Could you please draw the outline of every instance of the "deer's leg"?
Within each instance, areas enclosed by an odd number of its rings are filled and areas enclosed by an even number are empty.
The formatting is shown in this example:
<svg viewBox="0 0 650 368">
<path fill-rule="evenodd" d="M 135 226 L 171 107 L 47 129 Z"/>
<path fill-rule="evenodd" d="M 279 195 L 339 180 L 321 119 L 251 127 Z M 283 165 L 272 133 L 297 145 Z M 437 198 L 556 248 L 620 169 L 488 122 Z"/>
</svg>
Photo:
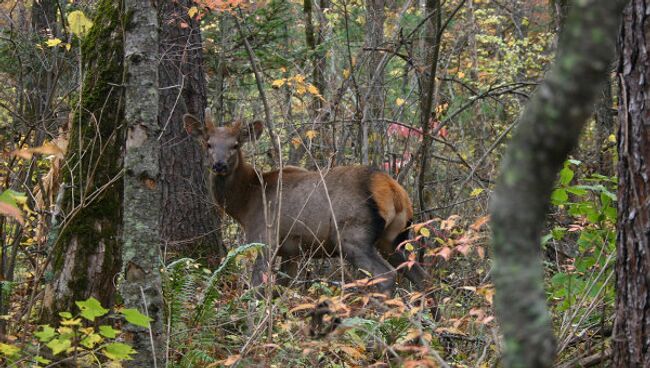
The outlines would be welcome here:
<svg viewBox="0 0 650 368">
<path fill-rule="evenodd" d="M 394 291 L 396 271 L 377 251 L 371 243 L 369 236 L 362 231 L 347 231 L 343 236 L 343 248 L 344 256 L 354 267 L 369 272 L 373 278 L 381 278 L 385 279 L 376 285 L 380 292 L 390 295 Z"/>
</svg>

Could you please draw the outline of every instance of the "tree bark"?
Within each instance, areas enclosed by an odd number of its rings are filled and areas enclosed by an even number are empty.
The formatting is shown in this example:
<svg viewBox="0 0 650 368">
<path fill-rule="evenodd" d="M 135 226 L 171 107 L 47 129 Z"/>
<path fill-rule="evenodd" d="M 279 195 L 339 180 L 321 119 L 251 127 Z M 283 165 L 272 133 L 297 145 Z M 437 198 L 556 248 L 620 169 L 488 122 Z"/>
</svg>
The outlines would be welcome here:
<svg viewBox="0 0 650 368">
<path fill-rule="evenodd" d="M 595 129 L 593 150 L 594 154 L 596 169 L 598 173 L 609 176 L 614 175 L 613 158 L 608 153 L 603 150 L 607 143 L 607 138 L 614 132 L 615 122 L 612 112 L 613 103 L 612 92 L 612 86 L 611 79 L 608 77 L 595 106 Z"/>
<path fill-rule="evenodd" d="M 361 160 L 362 164 L 366 165 L 370 164 L 371 160 L 382 159 L 376 151 L 378 145 L 375 139 L 375 149 L 370 148 L 369 141 L 377 123 L 383 116 L 384 102 L 384 93 L 383 89 L 384 79 L 383 74 L 385 69 L 380 67 L 384 55 L 378 50 L 382 45 L 384 41 L 384 23 L 386 18 L 385 11 L 385 0 L 366 0 L 367 17 L 366 24 L 366 38 L 365 45 L 369 53 L 367 69 L 367 84 L 365 93 L 366 98 L 362 123 Z"/>
<path fill-rule="evenodd" d="M 418 200 L 421 211 L 427 207 L 425 202 L 424 189 L 428 165 L 429 154 L 433 139 L 430 133 L 431 129 L 430 121 L 434 120 L 436 116 L 432 115 L 436 87 L 437 67 L 439 56 L 442 33 L 442 8 L 440 0 L 426 0 L 426 16 L 432 15 L 426 23 L 426 31 L 424 46 L 424 66 L 429 68 L 428 73 L 422 73 L 420 80 L 420 122 L 421 130 L 423 135 L 421 153 L 419 158 L 420 166 L 420 171 L 418 181 Z"/>
<path fill-rule="evenodd" d="M 650 71 L 650 5 L 644 0 L 633 0 L 624 12 L 623 25 L 619 39 L 620 60 L 618 70 L 620 83 L 619 100 L 619 122 L 618 142 L 619 166 L 617 259 L 616 270 L 617 280 L 616 317 L 613 342 L 614 367 L 650 367 L 650 244 L 650 107 L 648 98 Z"/>
<path fill-rule="evenodd" d="M 616 31 L 619 24 L 619 15 L 626 1 L 590 0 L 575 2 L 567 19 L 566 30 L 561 36 L 556 62 L 543 84 L 539 86 L 524 110 L 517 130 L 502 162 L 502 171 L 498 179 L 491 210 L 494 257 L 493 279 L 496 287 L 495 306 L 505 340 L 505 367 L 552 367 L 555 355 L 555 344 L 543 286 L 540 239 L 550 196 L 557 174 L 568 154 L 575 146 L 586 119 L 592 112 L 596 93 L 607 77 L 608 66 L 613 55 Z"/>
<path fill-rule="evenodd" d="M 208 264 L 216 265 L 225 253 L 219 230 L 220 222 L 214 205 L 208 196 L 203 172 L 202 155 L 198 146 L 188 136 L 181 123 L 183 114 L 189 113 L 202 118 L 207 105 L 201 34 L 198 20 L 189 17 L 187 9 L 194 5 L 192 0 L 180 0 L 175 2 L 167 1 L 160 2 L 161 25 L 160 40 L 160 51 L 162 58 L 159 69 L 160 85 L 159 123 L 163 130 L 161 138 L 161 179 L 160 183 L 162 192 L 162 238 L 170 251 L 197 258 L 207 258 Z M 189 27 L 181 27 L 182 23 L 186 23 Z"/>
<path fill-rule="evenodd" d="M 57 320 L 59 311 L 72 311 L 75 302 L 93 296 L 105 306 L 112 305 L 115 292 L 114 278 L 121 268 L 120 251 L 123 182 L 121 178 L 124 130 L 124 118 L 123 83 L 123 12 L 119 2 L 103 0 L 98 5 L 94 25 L 83 41 L 82 47 L 84 79 L 73 119 L 65 165 L 62 171 L 62 188 L 65 192 L 62 208 L 69 216 L 61 226 L 53 228 L 49 236 L 52 243 L 52 259 L 45 277 L 47 283 L 44 296 L 42 320 L 47 323 Z"/>
<path fill-rule="evenodd" d="M 160 272 L 161 218 L 162 211 L 161 204 L 160 139 L 161 129 L 158 123 L 159 83 L 158 79 L 159 57 L 158 13 L 153 2 L 138 0 L 125 0 L 126 12 L 129 16 L 129 22 L 125 32 L 125 65 L 127 70 L 125 116 L 127 131 L 124 165 L 124 241 L 122 254 L 124 279 L 120 290 L 126 307 L 137 309 L 152 318 L 149 329 L 129 324 L 125 325 L 126 338 L 137 352 L 133 360 L 126 362 L 129 367 L 150 367 L 163 366 L 164 335 L 163 330 L 163 303 Z"/>
</svg>

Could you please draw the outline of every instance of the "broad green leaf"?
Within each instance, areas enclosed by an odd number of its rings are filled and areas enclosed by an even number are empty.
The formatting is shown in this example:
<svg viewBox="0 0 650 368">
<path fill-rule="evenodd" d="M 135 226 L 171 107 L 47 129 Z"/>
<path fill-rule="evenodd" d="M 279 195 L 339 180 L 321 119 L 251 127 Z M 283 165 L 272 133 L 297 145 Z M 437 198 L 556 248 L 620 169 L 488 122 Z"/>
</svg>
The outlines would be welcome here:
<svg viewBox="0 0 650 368">
<path fill-rule="evenodd" d="M 566 166 L 560 171 L 560 184 L 564 186 L 568 185 L 570 183 L 574 176 L 574 171 L 569 168 L 570 167 Z"/>
<path fill-rule="evenodd" d="M 104 325 L 100 325 L 99 328 L 99 333 L 103 336 L 107 338 L 115 338 L 120 332 L 120 330 L 116 330 L 111 327 L 113 326 Z"/>
<path fill-rule="evenodd" d="M 565 204 L 568 200 L 568 195 L 565 189 L 563 189 L 559 188 L 559 189 L 554 190 L 551 196 L 551 200 L 554 205 L 560 205 Z"/>
<path fill-rule="evenodd" d="M 67 338 L 57 338 L 52 340 L 45 346 L 49 347 L 54 355 L 57 355 L 71 347 L 71 340 Z"/>
<path fill-rule="evenodd" d="M 51 340 L 55 335 L 56 334 L 55 329 L 48 325 L 42 325 L 42 330 L 34 333 L 34 335 L 38 338 L 40 342 L 47 342 Z"/>
<path fill-rule="evenodd" d="M 72 33 L 79 37 L 81 37 L 89 31 L 93 24 L 93 22 L 88 18 L 85 15 L 82 11 L 77 10 L 69 13 L 67 17 L 68 22 Z"/>
<path fill-rule="evenodd" d="M 46 365 L 50 364 L 52 361 L 41 356 L 35 356 L 34 359 L 36 362 L 41 364 Z"/>
<path fill-rule="evenodd" d="M 63 318 L 70 319 L 72 318 L 72 314 L 69 312 L 59 312 L 59 316 Z"/>
<path fill-rule="evenodd" d="M 13 345 L 6 344 L 4 343 L 0 343 L 0 352 L 2 355 L 9 356 L 13 356 L 19 353 L 21 350 L 20 348 Z"/>
<path fill-rule="evenodd" d="M 91 321 L 94 321 L 96 317 L 100 317 L 108 313 L 108 309 L 103 308 L 98 300 L 93 297 L 91 297 L 84 301 L 78 301 L 74 303 L 80 308 L 81 312 L 81 316 Z"/>
<path fill-rule="evenodd" d="M 153 321 L 151 318 L 141 313 L 136 309 L 123 309 L 120 313 L 125 317 L 128 322 L 138 326 L 147 328 L 150 326 L 150 322 Z"/>
<path fill-rule="evenodd" d="M 103 352 L 109 359 L 118 361 L 127 360 L 132 360 L 131 355 L 135 354 L 136 352 L 132 347 L 126 344 L 117 342 L 113 343 L 107 345 L 103 351 Z"/>
</svg>

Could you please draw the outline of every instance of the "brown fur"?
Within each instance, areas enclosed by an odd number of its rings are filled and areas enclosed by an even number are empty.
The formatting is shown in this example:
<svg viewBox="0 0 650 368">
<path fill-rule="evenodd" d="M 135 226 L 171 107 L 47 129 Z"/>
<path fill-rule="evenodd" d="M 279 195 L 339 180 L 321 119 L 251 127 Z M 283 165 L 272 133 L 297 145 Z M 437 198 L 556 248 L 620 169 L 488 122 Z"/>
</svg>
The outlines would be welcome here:
<svg viewBox="0 0 650 368">
<path fill-rule="evenodd" d="M 254 140 L 261 134 L 263 126 L 259 121 L 244 128 L 237 125 L 213 128 L 201 128 L 197 119 L 186 115 L 185 124 L 188 132 L 205 143 L 205 160 L 208 168 L 211 194 L 216 203 L 243 226 L 248 242 L 260 242 L 277 246 L 277 255 L 283 258 L 282 270 L 295 277 L 296 260 L 305 254 L 312 257 L 332 257 L 343 251 L 343 256 L 355 266 L 386 280 L 379 283 L 379 290 L 389 292 L 394 286 L 395 268 L 405 261 L 403 254 L 395 249 L 396 241 L 405 230 L 413 214 L 412 205 L 405 190 L 389 176 L 362 166 L 345 166 L 332 168 L 321 173 L 290 166 L 282 169 L 260 174 L 244 160 L 239 144 Z M 423 288 L 428 276 L 417 264 L 410 269 L 402 268 L 411 281 Z M 262 283 L 264 270 L 269 268 L 267 256 L 263 254 L 256 261 L 253 277 L 253 286 Z M 215 172 L 211 167 L 216 167 L 220 172 Z M 227 163 L 226 171 L 222 166 Z"/>
</svg>

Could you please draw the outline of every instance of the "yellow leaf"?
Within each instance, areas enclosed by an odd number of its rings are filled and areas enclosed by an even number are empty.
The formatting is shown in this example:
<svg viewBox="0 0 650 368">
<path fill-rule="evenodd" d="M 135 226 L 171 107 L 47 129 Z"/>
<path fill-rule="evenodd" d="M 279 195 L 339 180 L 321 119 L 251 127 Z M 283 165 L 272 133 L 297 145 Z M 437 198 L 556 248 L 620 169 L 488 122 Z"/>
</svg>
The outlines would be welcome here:
<svg viewBox="0 0 650 368">
<path fill-rule="evenodd" d="M 312 140 L 317 136 L 318 132 L 314 130 L 310 130 L 305 133 L 305 134 L 308 139 Z"/>
<path fill-rule="evenodd" d="M 58 38 L 51 38 L 53 39 L 49 39 L 46 41 L 46 45 L 49 47 L 55 47 L 63 42 Z"/>
<path fill-rule="evenodd" d="M 285 79 L 276 79 L 278 80 L 274 80 L 271 85 L 272 85 L 272 87 L 278 88 L 284 85 L 285 83 Z"/>
<path fill-rule="evenodd" d="M 300 138 L 298 137 L 293 137 L 291 141 L 292 145 L 297 149 L 301 146 L 302 142 Z"/>
<path fill-rule="evenodd" d="M 402 106 L 405 102 L 405 100 L 401 98 L 397 98 L 396 101 L 396 105 L 398 106 Z"/>
<path fill-rule="evenodd" d="M 280 71 L 284 73 L 288 72 L 286 71 L 288 70 L 284 67 L 280 67 Z"/>
<path fill-rule="evenodd" d="M 193 6 L 188 9 L 188 14 L 190 18 L 193 18 L 198 12 L 198 8 L 195 6 Z"/>
<path fill-rule="evenodd" d="M 476 188 L 472 190 L 470 194 L 471 197 L 476 197 L 480 195 L 484 190 L 483 188 Z"/>
<path fill-rule="evenodd" d="M 70 13 L 67 18 L 71 32 L 79 37 L 81 37 L 89 31 L 93 24 L 93 22 L 88 18 L 85 15 L 82 11 L 77 10 Z"/>
<path fill-rule="evenodd" d="M 350 71 L 348 69 L 344 69 L 343 72 L 343 76 L 346 80 L 350 75 Z"/>
<path fill-rule="evenodd" d="M 430 230 L 428 228 L 424 227 L 422 227 L 419 232 L 421 235 L 428 238 L 430 235 Z"/>
<path fill-rule="evenodd" d="M 71 44 L 70 43 L 66 43 L 65 45 L 66 51 L 70 51 L 71 47 Z"/>
<path fill-rule="evenodd" d="M 318 88 L 311 84 L 310 83 L 307 87 L 307 90 L 310 94 L 315 95 L 319 95 L 319 91 Z"/>
<path fill-rule="evenodd" d="M 295 91 L 297 95 L 301 95 L 305 94 L 306 90 L 304 86 L 300 84 L 296 86 L 296 91 Z"/>
<path fill-rule="evenodd" d="M 410 243 L 406 243 L 404 247 L 407 251 L 412 252 L 414 251 L 414 246 L 409 242 Z"/>
<path fill-rule="evenodd" d="M 60 322 L 61 325 L 66 326 L 70 326 L 81 325 L 81 319 L 79 318 L 75 319 L 66 319 Z"/>
<path fill-rule="evenodd" d="M 292 78 L 298 83 L 304 84 L 305 78 L 305 76 L 301 74 L 298 74 Z"/>
<path fill-rule="evenodd" d="M 461 79 L 465 77 L 465 73 L 461 72 L 458 72 L 457 76 L 459 77 L 457 78 L 461 78 Z"/>
<path fill-rule="evenodd" d="M 614 143 L 616 142 L 616 136 L 614 134 L 611 134 L 610 136 L 609 134 L 608 141 Z"/>
</svg>

